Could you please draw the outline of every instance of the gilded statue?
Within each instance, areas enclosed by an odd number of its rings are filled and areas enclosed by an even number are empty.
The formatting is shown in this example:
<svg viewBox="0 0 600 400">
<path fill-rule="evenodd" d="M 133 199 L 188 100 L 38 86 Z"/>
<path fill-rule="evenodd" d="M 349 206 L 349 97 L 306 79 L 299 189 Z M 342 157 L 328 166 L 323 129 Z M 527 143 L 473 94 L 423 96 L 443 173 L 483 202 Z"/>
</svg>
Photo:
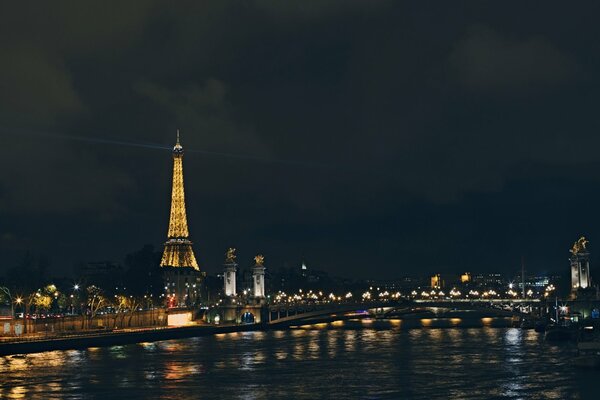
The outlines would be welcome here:
<svg viewBox="0 0 600 400">
<path fill-rule="evenodd" d="M 581 252 L 586 249 L 589 242 L 584 236 L 581 236 L 573 245 L 572 249 L 570 251 L 572 254 L 576 254 Z"/>
<path fill-rule="evenodd" d="M 234 248 L 229 248 L 226 253 L 226 258 L 225 262 L 231 264 L 231 263 L 235 263 L 236 256 L 235 253 L 236 249 Z"/>
<path fill-rule="evenodd" d="M 264 264 L 264 256 L 259 254 L 260 255 L 255 256 L 254 259 L 256 266 L 263 266 Z"/>
</svg>

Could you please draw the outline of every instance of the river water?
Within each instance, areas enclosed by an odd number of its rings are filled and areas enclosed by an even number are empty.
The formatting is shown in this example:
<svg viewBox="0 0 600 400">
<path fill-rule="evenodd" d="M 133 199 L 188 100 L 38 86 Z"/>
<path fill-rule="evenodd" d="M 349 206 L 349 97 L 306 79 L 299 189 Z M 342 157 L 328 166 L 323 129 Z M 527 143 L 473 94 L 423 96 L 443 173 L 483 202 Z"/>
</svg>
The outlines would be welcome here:
<svg viewBox="0 0 600 400">
<path fill-rule="evenodd" d="M 436 328 L 436 321 L 420 322 L 421 327 L 409 327 L 401 320 L 356 320 L 299 327 L 291 330 L 235 333 L 195 338 L 73 351 L 58 351 L 0 358 L 0 398 L 45 399 L 293 399 L 594 399 L 600 398 L 600 372 L 578 370 L 572 367 L 573 345 L 550 345 L 532 330 L 503 327 L 488 323 L 477 327 L 466 327 L 446 321 Z"/>
</svg>

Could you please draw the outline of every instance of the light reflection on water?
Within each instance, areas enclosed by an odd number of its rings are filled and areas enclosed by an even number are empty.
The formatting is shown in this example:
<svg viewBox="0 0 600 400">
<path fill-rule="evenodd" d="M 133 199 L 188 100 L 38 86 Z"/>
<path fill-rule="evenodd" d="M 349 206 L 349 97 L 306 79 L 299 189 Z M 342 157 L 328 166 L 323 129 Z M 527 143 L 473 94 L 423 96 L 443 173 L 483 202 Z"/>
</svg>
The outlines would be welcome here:
<svg viewBox="0 0 600 400">
<path fill-rule="evenodd" d="M 257 399 L 368 398 L 381 399 L 479 399 L 484 398 L 517 399 L 577 399 L 596 398 L 592 390 L 597 378 L 594 372 L 574 370 L 568 362 L 574 351 L 572 346 L 549 346 L 534 331 L 490 326 L 475 328 L 456 328 L 453 321 L 443 321 L 433 318 L 427 328 L 405 329 L 406 320 L 338 321 L 285 331 L 247 332 L 206 337 L 74 351 L 57 351 L 18 357 L 0 357 L 0 398 L 21 399 L 155 398 L 160 399 L 212 398 Z M 434 328 L 439 323 L 446 328 Z"/>
</svg>

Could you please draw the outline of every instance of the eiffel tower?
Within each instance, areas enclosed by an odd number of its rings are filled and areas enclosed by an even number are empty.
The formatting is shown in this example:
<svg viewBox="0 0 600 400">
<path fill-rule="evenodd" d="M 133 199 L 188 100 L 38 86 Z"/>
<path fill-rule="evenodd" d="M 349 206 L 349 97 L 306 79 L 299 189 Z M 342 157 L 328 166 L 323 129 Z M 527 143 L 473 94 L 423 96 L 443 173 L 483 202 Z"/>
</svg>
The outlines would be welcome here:
<svg viewBox="0 0 600 400">
<path fill-rule="evenodd" d="M 189 239 L 189 234 L 186 214 L 184 190 L 183 171 L 183 148 L 179 142 L 179 129 L 177 132 L 177 141 L 173 149 L 173 175 L 170 218 L 168 233 L 161 262 L 161 267 L 190 267 L 200 271 L 192 248 L 192 243 Z"/>
</svg>

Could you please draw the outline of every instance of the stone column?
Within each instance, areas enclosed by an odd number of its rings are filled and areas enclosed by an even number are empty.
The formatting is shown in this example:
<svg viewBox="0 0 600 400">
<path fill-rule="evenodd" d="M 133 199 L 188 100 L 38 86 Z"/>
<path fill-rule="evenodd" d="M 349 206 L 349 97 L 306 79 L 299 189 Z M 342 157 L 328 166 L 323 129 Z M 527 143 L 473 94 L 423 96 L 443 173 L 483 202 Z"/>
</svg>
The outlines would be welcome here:
<svg viewBox="0 0 600 400">
<path fill-rule="evenodd" d="M 230 263 L 224 263 L 224 288 L 225 296 L 230 297 L 235 297 L 237 293 L 236 290 L 236 269 L 237 265 L 234 261 Z"/>
<path fill-rule="evenodd" d="M 260 299 L 265 298 L 265 282 L 264 277 L 265 275 L 264 258 L 261 254 L 255 257 L 255 264 L 253 268 L 253 286 L 254 290 L 253 293 L 255 298 Z"/>
</svg>

